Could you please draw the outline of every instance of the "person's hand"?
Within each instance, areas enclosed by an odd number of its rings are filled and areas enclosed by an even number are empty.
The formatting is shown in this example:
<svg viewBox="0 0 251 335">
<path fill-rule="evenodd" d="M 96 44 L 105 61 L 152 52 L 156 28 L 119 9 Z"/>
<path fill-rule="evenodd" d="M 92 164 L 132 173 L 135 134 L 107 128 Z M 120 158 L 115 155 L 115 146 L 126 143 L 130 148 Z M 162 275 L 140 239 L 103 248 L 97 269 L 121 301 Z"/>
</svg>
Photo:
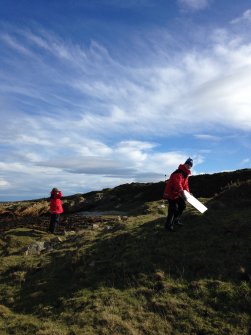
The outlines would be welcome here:
<svg viewBox="0 0 251 335">
<path fill-rule="evenodd" d="M 187 201 L 187 195 L 186 197 L 185 193 L 183 189 L 180 193 L 180 197 L 181 196 L 183 200 Z"/>
</svg>

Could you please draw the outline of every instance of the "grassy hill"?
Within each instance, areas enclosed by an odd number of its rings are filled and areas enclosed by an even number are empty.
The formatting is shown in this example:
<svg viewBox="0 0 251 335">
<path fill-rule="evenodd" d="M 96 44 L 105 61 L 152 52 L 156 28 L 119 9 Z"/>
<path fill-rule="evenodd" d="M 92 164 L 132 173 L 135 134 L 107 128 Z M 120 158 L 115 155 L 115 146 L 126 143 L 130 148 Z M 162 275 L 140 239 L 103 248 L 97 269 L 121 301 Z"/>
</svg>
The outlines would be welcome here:
<svg viewBox="0 0 251 335">
<path fill-rule="evenodd" d="M 160 184 L 141 184 L 122 185 L 117 188 L 70 197 L 64 200 L 68 205 L 67 222 L 63 221 L 64 235 L 53 236 L 45 231 L 48 220 L 45 209 L 48 205 L 46 199 L 34 202 L 5 204 L 1 209 L 0 266 L 0 334 L 41 335 L 153 335 L 251 335 L 250 321 L 251 299 L 250 281 L 251 269 L 251 231 L 250 224 L 251 208 L 250 203 L 251 183 L 248 179 L 242 182 L 237 181 L 225 184 L 224 191 L 200 200 L 210 209 L 202 215 L 189 206 L 184 216 L 184 226 L 174 233 L 167 232 L 163 228 L 167 207 L 163 207 L 164 203 L 160 198 L 156 199 L 158 189 L 162 189 Z M 88 205 L 94 210 L 124 210 L 128 215 L 117 215 L 86 217 L 73 212 Z M 31 252 L 31 245 L 42 245 L 47 246 L 36 254 Z M 71 219 L 71 226 L 66 225 Z"/>
</svg>

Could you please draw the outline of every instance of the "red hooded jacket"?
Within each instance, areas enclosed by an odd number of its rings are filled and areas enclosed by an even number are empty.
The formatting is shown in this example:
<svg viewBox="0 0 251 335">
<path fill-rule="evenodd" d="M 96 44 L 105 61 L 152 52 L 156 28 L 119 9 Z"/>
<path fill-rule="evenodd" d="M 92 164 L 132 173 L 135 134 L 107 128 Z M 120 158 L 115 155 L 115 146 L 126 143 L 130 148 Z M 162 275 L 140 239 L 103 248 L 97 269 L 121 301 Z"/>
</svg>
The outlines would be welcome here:
<svg viewBox="0 0 251 335">
<path fill-rule="evenodd" d="M 61 200 L 62 194 L 62 192 L 60 191 L 53 191 L 52 193 L 51 191 L 50 208 L 50 213 L 53 214 L 59 214 L 63 213 L 63 209 Z"/>
<path fill-rule="evenodd" d="M 188 177 L 191 173 L 191 171 L 186 168 L 184 164 L 180 164 L 178 169 L 172 173 L 169 179 L 166 183 L 164 192 L 163 197 L 164 199 L 168 199 L 175 200 L 179 198 L 181 191 L 185 190 L 189 192 L 190 193 L 188 182 Z"/>
</svg>

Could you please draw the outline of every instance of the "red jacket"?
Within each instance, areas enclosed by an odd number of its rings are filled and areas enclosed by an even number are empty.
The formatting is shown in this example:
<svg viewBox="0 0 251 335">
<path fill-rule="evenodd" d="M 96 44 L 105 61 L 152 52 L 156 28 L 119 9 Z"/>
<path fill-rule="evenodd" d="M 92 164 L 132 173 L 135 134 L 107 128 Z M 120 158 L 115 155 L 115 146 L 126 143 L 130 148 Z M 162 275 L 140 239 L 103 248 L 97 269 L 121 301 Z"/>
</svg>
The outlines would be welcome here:
<svg viewBox="0 0 251 335">
<path fill-rule="evenodd" d="M 186 190 L 190 193 L 188 182 L 188 177 L 191 173 L 191 171 L 186 168 L 184 164 L 180 164 L 178 169 L 172 173 L 169 179 L 166 183 L 164 192 L 163 197 L 165 199 L 170 199 L 174 200 L 179 198 L 181 191 Z"/>
<path fill-rule="evenodd" d="M 50 213 L 53 214 L 59 214 L 63 213 L 63 209 L 61 200 L 60 200 L 62 196 L 62 192 L 60 191 L 56 191 L 58 192 L 51 192 L 50 207 Z"/>
</svg>

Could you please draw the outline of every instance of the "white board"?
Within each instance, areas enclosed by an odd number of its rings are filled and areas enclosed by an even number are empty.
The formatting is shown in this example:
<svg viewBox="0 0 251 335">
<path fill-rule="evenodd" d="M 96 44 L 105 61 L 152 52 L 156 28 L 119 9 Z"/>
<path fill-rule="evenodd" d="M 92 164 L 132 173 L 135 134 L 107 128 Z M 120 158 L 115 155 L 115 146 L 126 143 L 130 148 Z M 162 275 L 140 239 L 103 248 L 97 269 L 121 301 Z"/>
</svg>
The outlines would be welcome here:
<svg viewBox="0 0 251 335">
<path fill-rule="evenodd" d="M 186 197 L 188 202 L 198 210 L 199 212 L 204 213 L 207 209 L 208 208 L 201 203 L 201 202 L 188 192 L 185 190 L 184 189 L 184 193 Z"/>
</svg>

